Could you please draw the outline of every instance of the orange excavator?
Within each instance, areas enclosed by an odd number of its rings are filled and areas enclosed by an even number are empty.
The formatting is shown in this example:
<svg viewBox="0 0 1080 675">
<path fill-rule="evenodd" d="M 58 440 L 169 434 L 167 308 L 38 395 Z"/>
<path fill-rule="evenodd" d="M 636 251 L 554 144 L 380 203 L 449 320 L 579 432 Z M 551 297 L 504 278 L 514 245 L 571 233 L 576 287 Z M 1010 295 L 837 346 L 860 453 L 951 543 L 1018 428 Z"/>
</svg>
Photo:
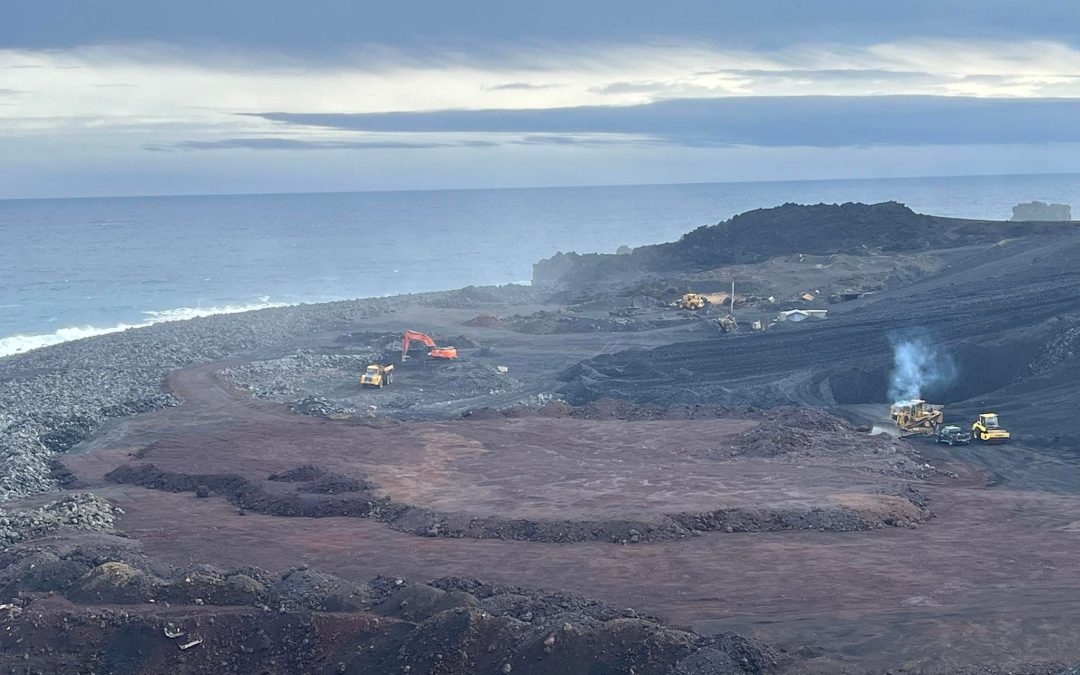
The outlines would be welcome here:
<svg viewBox="0 0 1080 675">
<path fill-rule="evenodd" d="M 438 347 L 433 338 L 424 333 L 412 330 L 406 330 L 404 334 L 402 348 L 402 362 L 408 358 L 408 354 L 412 342 L 420 342 L 429 348 L 428 357 L 453 361 L 459 356 L 455 347 Z"/>
</svg>

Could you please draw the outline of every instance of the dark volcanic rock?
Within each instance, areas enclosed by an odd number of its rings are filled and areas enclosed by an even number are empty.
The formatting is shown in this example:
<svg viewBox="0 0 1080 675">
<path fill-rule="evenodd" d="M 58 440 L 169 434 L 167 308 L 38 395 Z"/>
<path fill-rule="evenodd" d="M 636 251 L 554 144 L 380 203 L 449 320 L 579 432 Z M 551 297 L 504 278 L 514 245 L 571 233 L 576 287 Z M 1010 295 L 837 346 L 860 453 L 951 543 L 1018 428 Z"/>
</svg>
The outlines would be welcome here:
<svg viewBox="0 0 1080 675">
<path fill-rule="evenodd" d="M 426 584 L 393 577 L 378 577 L 364 585 L 302 567 L 277 576 L 256 568 L 229 570 L 205 566 L 181 568 L 154 564 L 131 544 L 122 548 L 118 539 L 81 533 L 66 540 L 53 539 L 0 552 L 0 589 L 14 601 L 3 605 L 5 630 L 0 633 L 0 668 L 6 672 L 84 672 L 88 663 L 102 672 L 423 673 L 650 673 L 714 673 L 747 675 L 785 672 L 792 660 L 763 644 L 729 633 L 708 637 L 666 626 L 658 619 L 611 607 L 585 597 L 487 583 L 479 580 L 444 578 Z"/>
<path fill-rule="evenodd" d="M 778 256 L 801 253 L 823 255 L 879 250 L 903 252 L 995 241 L 1024 233 L 1034 233 L 1029 224 L 1020 229 L 1007 223 L 966 221 L 919 214 L 896 201 L 874 204 L 857 203 L 802 205 L 790 203 L 774 208 L 752 210 L 715 225 L 698 227 L 675 242 L 637 248 L 630 255 L 560 253 L 533 266 L 533 282 L 535 286 L 585 285 L 640 276 L 708 269 L 721 265 L 758 262 Z"/>
</svg>

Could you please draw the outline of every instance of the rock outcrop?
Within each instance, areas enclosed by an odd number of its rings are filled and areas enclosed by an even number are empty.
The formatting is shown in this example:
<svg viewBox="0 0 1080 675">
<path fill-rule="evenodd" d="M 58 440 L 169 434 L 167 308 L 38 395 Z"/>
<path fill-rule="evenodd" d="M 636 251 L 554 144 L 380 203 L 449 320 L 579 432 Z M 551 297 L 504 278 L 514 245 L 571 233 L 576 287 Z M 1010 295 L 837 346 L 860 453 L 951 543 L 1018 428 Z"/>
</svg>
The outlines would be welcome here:
<svg viewBox="0 0 1080 675">
<path fill-rule="evenodd" d="M 1013 214 L 1011 220 L 1015 222 L 1028 221 L 1057 222 L 1072 220 L 1070 205 L 1062 204 L 1049 204 L 1039 201 L 1033 201 L 1026 203 L 1020 203 L 1013 207 Z"/>
</svg>

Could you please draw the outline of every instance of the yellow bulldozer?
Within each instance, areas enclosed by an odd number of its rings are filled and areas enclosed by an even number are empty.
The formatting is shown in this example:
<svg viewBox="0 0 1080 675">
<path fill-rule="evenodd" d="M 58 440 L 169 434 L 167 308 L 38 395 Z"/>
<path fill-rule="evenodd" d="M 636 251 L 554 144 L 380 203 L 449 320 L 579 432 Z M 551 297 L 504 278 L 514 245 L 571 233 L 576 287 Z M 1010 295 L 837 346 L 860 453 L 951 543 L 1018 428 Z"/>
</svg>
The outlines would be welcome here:
<svg viewBox="0 0 1080 675">
<path fill-rule="evenodd" d="M 972 437 L 977 440 L 988 443 L 1004 443 L 1009 441 L 1011 437 L 1011 433 L 1000 426 L 1000 422 L 996 413 L 982 413 L 976 421 L 972 424 L 971 430 Z"/>
<path fill-rule="evenodd" d="M 377 364 L 368 365 L 365 371 L 361 376 L 360 381 L 361 385 L 365 387 L 374 387 L 381 388 L 393 384 L 394 365 L 390 364 L 387 365 Z"/>
<path fill-rule="evenodd" d="M 943 406 L 930 404 L 923 400 L 918 399 L 893 404 L 890 409 L 891 419 L 898 429 L 901 438 L 919 435 L 933 435 L 943 422 Z"/>
<path fill-rule="evenodd" d="M 686 310 L 698 310 L 703 309 L 706 305 L 706 299 L 697 293 L 687 293 L 676 300 L 673 304 L 675 307 Z"/>
</svg>

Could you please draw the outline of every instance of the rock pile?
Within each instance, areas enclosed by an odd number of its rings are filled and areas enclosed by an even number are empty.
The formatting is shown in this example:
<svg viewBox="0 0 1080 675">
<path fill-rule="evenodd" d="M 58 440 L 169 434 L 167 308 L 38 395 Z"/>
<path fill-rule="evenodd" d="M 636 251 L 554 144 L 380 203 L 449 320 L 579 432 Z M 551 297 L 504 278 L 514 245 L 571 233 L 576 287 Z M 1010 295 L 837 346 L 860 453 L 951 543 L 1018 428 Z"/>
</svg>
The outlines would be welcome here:
<svg viewBox="0 0 1080 675">
<path fill-rule="evenodd" d="M 20 541 L 64 528 L 104 532 L 113 530 L 116 515 L 122 512 L 107 500 L 91 493 L 83 493 L 69 495 L 59 500 L 51 502 L 37 509 L 15 510 L 0 510 L 0 546 L 10 546 Z"/>
<path fill-rule="evenodd" d="M 462 578 L 440 578 L 428 583 L 383 576 L 359 584 L 300 566 L 276 575 L 257 568 L 230 570 L 203 565 L 179 568 L 151 562 L 128 542 L 106 535 L 77 534 L 62 542 L 45 540 L 0 551 L 0 596 L 9 610 L 0 661 L 3 671 L 58 672 L 57 663 L 112 663 L 106 659 L 120 653 L 137 672 L 256 672 L 535 673 L 713 673 L 717 675 L 760 675 L 784 672 L 794 659 L 755 641 L 728 632 L 711 637 L 664 625 L 660 620 L 573 594 L 553 593 Z M 177 660 L 178 646 L 191 643 L 195 648 Z M 60 606 L 53 599 L 57 593 L 70 602 Z"/>
<path fill-rule="evenodd" d="M 229 368 L 223 371 L 228 378 L 251 393 L 256 398 L 285 402 L 302 397 L 309 389 L 304 382 L 325 379 L 339 379 L 341 373 L 351 373 L 350 381 L 355 382 L 368 364 L 381 361 L 383 352 L 381 340 L 371 339 L 364 345 L 354 347 L 350 354 L 322 354 L 303 349 L 279 358 L 259 361 Z"/>
<path fill-rule="evenodd" d="M 356 413 L 356 408 L 341 405 L 322 396 L 314 395 L 308 395 L 289 404 L 290 409 L 301 414 L 328 418 L 346 416 L 350 416 Z"/>
</svg>

